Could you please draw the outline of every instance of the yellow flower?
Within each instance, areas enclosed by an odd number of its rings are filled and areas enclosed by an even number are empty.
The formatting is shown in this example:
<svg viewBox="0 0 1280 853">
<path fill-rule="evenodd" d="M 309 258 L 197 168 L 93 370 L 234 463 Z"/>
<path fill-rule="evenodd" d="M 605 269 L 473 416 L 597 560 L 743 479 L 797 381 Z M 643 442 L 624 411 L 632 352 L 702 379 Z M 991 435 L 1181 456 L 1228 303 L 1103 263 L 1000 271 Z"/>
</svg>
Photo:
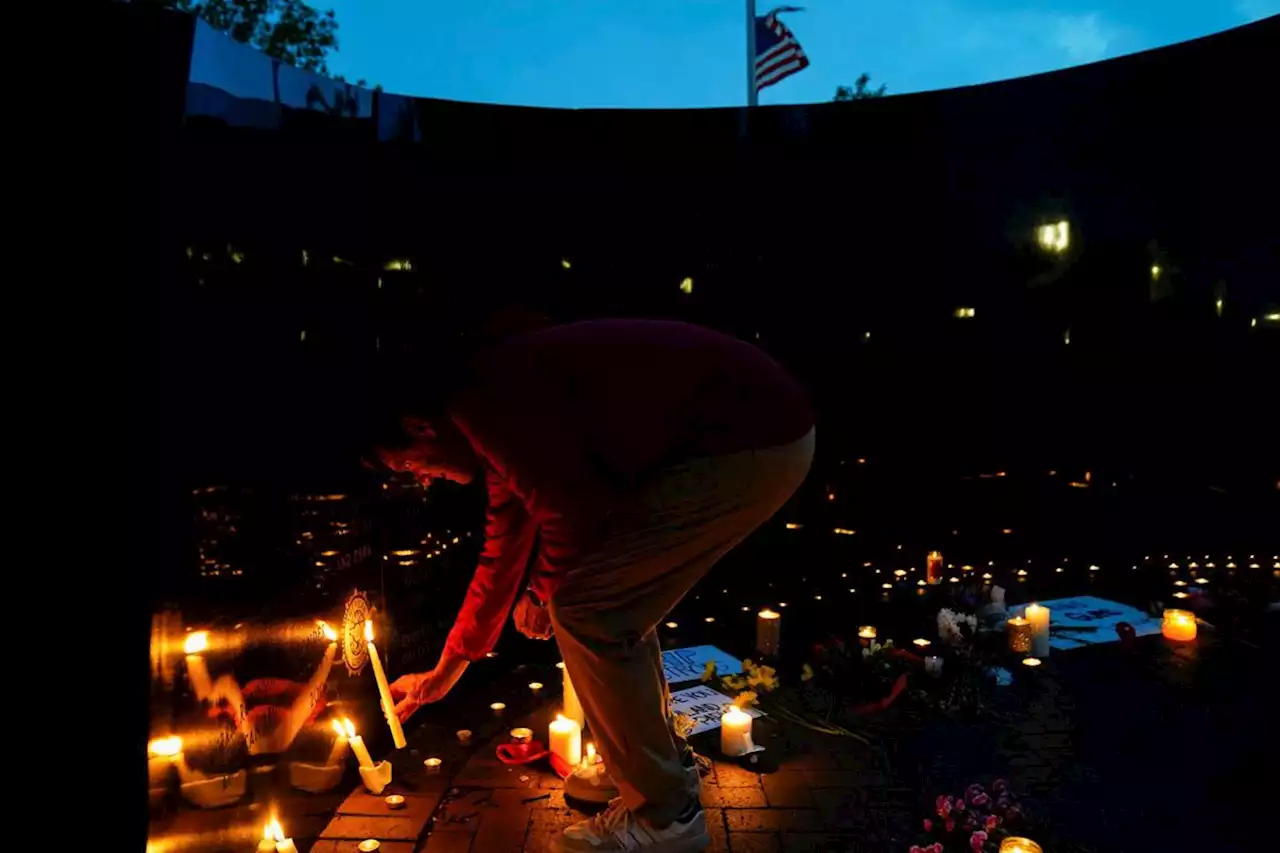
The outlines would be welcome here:
<svg viewBox="0 0 1280 853">
<path fill-rule="evenodd" d="M 747 680 L 741 677 L 733 676 L 726 676 L 722 678 L 722 685 L 728 689 L 733 690 L 741 690 L 747 686 Z"/>
<path fill-rule="evenodd" d="M 758 699 L 758 694 L 753 691 L 748 691 L 740 693 L 733 701 L 733 704 L 744 709 L 756 703 Z"/>
<path fill-rule="evenodd" d="M 706 662 L 700 681 L 704 683 L 709 681 L 716 674 L 716 666 L 715 661 L 711 660 Z"/>
<path fill-rule="evenodd" d="M 801 680 L 805 682 L 811 680 L 814 676 L 814 672 L 811 666 L 807 663 L 802 665 Z"/>
</svg>

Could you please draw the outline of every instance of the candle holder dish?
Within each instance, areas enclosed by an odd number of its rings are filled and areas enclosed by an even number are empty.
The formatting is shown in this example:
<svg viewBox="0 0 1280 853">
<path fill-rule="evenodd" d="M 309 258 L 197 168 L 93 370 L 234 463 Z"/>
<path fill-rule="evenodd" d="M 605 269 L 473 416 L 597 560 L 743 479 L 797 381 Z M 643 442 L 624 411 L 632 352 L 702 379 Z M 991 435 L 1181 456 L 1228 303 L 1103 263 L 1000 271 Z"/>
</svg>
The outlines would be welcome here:
<svg viewBox="0 0 1280 853">
<path fill-rule="evenodd" d="M 363 767 L 359 768 L 360 775 L 364 785 L 369 792 L 378 796 L 390 783 L 392 779 L 392 766 L 389 761 L 383 760 L 373 767 L 369 768 Z"/>
<path fill-rule="evenodd" d="M 183 797 L 192 804 L 204 809 L 218 808 L 230 805 L 243 798 L 247 790 L 248 774 L 246 770 L 242 769 L 233 774 L 201 778 L 195 778 L 181 783 L 180 790 Z"/>
<path fill-rule="evenodd" d="M 317 765 L 294 761 L 289 763 L 288 767 L 289 781 L 291 786 L 297 789 L 311 793 L 322 793 L 331 790 L 339 784 L 343 777 L 345 768 L 343 764 L 324 765 Z"/>
</svg>

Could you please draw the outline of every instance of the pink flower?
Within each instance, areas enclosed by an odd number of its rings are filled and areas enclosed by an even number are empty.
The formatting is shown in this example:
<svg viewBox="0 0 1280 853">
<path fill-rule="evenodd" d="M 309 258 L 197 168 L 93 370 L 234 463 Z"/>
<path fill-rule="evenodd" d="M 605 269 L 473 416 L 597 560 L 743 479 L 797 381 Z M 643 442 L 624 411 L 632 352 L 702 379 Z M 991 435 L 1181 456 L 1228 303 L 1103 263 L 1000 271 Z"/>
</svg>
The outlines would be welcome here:
<svg viewBox="0 0 1280 853">
<path fill-rule="evenodd" d="M 965 794 L 965 798 L 969 803 L 973 803 L 976 797 L 983 794 L 984 790 L 981 784 L 974 783 L 966 788 Z"/>
<path fill-rule="evenodd" d="M 955 826 L 955 822 L 952 818 L 947 818 L 945 825 L 945 830 L 949 833 L 954 832 Z"/>
<path fill-rule="evenodd" d="M 988 833 L 980 830 L 974 832 L 970 837 L 970 846 L 974 853 L 982 853 L 984 844 L 988 837 Z"/>
<path fill-rule="evenodd" d="M 998 827 L 1001 821 L 1000 817 L 996 815 L 989 815 L 986 819 L 985 828 L 988 832 L 992 831 L 997 827 Z"/>
<path fill-rule="evenodd" d="M 956 811 L 963 811 L 965 808 L 965 802 L 963 798 L 958 798 L 955 803 L 954 807 Z"/>
<path fill-rule="evenodd" d="M 1001 793 L 1007 789 L 1008 785 L 1007 781 L 1002 778 L 999 778 L 993 781 L 992 786 L 993 791 L 998 794 Z"/>
<path fill-rule="evenodd" d="M 944 853 L 943 845 L 939 842 L 935 842 L 926 849 L 925 853 Z"/>
<path fill-rule="evenodd" d="M 927 818 L 923 820 L 923 827 L 926 832 L 931 832 L 933 828 L 933 820 Z"/>
<path fill-rule="evenodd" d="M 936 801 L 936 807 L 938 816 L 945 818 L 949 816 L 954 806 L 954 798 L 948 795 L 939 795 Z"/>
<path fill-rule="evenodd" d="M 975 807 L 983 807 L 990 803 L 990 798 L 985 792 L 980 792 L 970 800 L 970 804 Z"/>
</svg>

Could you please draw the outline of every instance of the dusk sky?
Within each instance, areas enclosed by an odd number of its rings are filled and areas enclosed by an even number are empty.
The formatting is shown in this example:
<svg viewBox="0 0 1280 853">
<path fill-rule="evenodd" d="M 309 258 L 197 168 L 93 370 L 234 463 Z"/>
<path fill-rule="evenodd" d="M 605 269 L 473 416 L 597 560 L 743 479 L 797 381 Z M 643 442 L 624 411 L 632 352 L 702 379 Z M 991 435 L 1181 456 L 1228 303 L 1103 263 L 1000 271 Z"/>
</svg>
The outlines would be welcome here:
<svg viewBox="0 0 1280 853">
<path fill-rule="evenodd" d="M 338 16 L 340 49 L 330 62 L 332 73 L 381 84 L 390 92 L 439 98 L 556 107 L 693 107 L 739 105 L 745 102 L 745 0 L 538 0 L 311 0 L 320 9 L 334 8 Z M 811 67 L 762 92 L 761 105 L 829 100 L 839 84 L 850 84 L 864 70 L 895 94 L 986 82 L 1087 63 L 1191 39 L 1280 13 L 1280 0 L 1127 0 L 1107 5 L 1094 0 L 796 0 L 806 11 L 784 17 L 812 61 Z M 781 3 L 757 0 L 760 15 Z"/>
</svg>

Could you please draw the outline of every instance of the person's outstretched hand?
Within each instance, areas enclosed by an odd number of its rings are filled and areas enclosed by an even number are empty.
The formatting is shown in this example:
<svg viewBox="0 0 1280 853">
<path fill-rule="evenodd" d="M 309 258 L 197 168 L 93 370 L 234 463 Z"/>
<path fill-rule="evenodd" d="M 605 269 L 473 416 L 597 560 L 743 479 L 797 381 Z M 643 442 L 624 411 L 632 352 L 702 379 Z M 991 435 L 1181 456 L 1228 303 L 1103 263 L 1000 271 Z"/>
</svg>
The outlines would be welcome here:
<svg viewBox="0 0 1280 853">
<path fill-rule="evenodd" d="M 550 639 L 553 633 L 550 617 L 547 608 L 536 601 L 531 594 L 526 592 L 518 601 L 513 613 L 513 620 L 519 632 L 529 638 L 545 640 Z"/>
<path fill-rule="evenodd" d="M 432 703 L 444 698 L 458 681 L 469 664 L 469 661 L 446 650 L 435 668 L 428 672 L 403 676 L 391 685 L 392 698 L 397 700 L 395 711 L 397 716 L 402 723 L 406 721 L 423 705 Z"/>
</svg>

